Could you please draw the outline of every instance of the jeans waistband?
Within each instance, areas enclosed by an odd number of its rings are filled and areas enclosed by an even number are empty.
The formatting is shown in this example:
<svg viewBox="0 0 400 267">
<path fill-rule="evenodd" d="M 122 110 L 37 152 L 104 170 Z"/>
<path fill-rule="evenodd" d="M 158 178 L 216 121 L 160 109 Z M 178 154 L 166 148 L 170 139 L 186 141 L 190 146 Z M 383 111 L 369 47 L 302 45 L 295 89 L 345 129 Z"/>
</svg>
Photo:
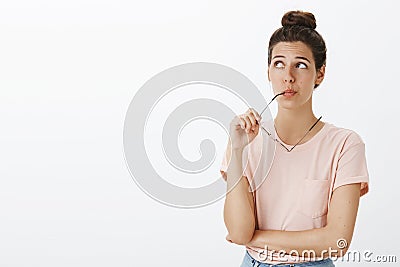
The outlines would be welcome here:
<svg viewBox="0 0 400 267">
<path fill-rule="evenodd" d="M 260 262 L 256 260 L 250 255 L 248 251 L 246 251 L 246 254 L 243 260 L 243 263 L 241 267 L 270 267 L 274 266 L 283 267 L 305 267 L 309 266 L 332 267 L 336 266 L 333 263 L 332 259 L 328 258 L 321 260 L 315 261 L 311 261 L 296 263 L 285 263 L 271 264 Z"/>
</svg>

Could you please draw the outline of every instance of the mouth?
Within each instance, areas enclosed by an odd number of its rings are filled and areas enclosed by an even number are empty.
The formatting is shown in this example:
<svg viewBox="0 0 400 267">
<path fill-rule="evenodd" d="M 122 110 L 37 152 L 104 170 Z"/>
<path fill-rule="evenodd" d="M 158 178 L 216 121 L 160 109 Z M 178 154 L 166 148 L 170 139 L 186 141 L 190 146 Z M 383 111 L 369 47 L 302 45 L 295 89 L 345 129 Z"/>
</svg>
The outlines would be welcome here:
<svg viewBox="0 0 400 267">
<path fill-rule="evenodd" d="M 288 89 L 284 91 L 283 94 L 283 95 L 288 97 L 293 96 L 297 93 L 297 92 L 291 89 Z"/>
</svg>

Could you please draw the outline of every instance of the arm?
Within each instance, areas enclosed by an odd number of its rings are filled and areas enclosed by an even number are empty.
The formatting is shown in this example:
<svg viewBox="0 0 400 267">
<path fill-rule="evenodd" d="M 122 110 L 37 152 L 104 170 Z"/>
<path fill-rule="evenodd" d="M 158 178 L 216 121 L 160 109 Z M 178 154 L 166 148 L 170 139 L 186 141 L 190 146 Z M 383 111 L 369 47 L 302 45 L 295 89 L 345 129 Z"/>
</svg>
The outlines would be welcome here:
<svg viewBox="0 0 400 267">
<path fill-rule="evenodd" d="M 245 147 L 255 139 L 259 132 L 259 122 L 261 118 L 257 112 L 250 108 L 245 114 L 234 117 L 230 124 L 230 141 L 228 145 L 226 158 L 229 163 L 226 172 L 227 188 L 227 192 L 224 205 L 224 221 L 228 231 L 227 240 L 240 245 L 245 245 L 252 239 L 255 228 L 255 218 L 253 194 L 249 189 L 249 183 L 246 176 L 243 176 L 242 161 L 242 154 Z"/>
<path fill-rule="evenodd" d="M 255 227 L 254 208 L 253 196 L 251 191 L 249 191 L 249 184 L 247 178 L 242 175 L 242 155 L 243 149 L 234 149 L 231 156 L 230 165 L 227 171 L 227 193 L 224 206 L 224 220 L 228 233 L 227 241 L 241 245 L 244 245 L 252 239 Z M 229 146 L 227 151 L 230 151 Z"/>
<path fill-rule="evenodd" d="M 346 185 L 339 187 L 333 192 L 329 211 L 327 217 L 327 225 L 322 228 L 299 231 L 289 231 L 269 230 L 263 231 L 259 230 L 255 231 L 253 238 L 247 245 L 257 247 L 264 249 L 266 245 L 269 251 L 274 250 L 276 251 L 283 250 L 288 253 L 292 250 L 296 250 L 299 255 L 303 255 L 303 251 L 314 250 L 316 256 L 328 257 L 335 256 L 343 256 L 347 251 L 351 241 L 355 224 L 359 204 L 360 194 L 360 183 Z M 338 247 L 337 243 L 339 239 L 343 239 L 347 242 L 347 246 L 342 249 Z M 329 251 L 329 248 L 332 254 L 327 256 L 325 251 Z M 331 250 L 337 250 L 339 253 L 335 253 Z"/>
</svg>

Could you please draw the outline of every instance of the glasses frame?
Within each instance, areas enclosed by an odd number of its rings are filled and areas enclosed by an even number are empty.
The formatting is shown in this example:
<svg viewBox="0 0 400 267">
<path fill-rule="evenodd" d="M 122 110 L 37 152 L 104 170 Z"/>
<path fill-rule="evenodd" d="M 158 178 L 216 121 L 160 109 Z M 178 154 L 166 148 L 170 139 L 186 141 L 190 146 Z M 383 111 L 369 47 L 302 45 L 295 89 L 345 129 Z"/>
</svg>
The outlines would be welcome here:
<svg viewBox="0 0 400 267">
<path fill-rule="evenodd" d="M 321 115 L 317 120 L 309 129 L 301 139 L 292 147 L 290 149 L 285 146 L 287 145 L 285 145 L 276 138 L 273 138 L 271 133 L 263 126 L 260 123 L 261 128 L 268 134 L 268 136 L 276 142 L 280 144 L 287 152 L 291 152 L 307 135 L 315 126 L 321 119 L 322 117 Z M 261 115 L 268 107 L 272 102 L 274 100 L 280 95 L 284 94 L 284 92 L 282 93 L 280 93 L 274 96 L 272 99 L 262 111 L 260 114 L 261 117 Z"/>
</svg>

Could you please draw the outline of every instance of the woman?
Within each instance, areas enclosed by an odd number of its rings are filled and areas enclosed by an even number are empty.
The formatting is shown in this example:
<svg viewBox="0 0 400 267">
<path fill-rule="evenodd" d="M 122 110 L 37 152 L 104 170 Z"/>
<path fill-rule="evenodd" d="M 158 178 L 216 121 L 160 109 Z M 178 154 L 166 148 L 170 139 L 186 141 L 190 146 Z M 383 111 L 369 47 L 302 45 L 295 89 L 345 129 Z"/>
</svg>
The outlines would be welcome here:
<svg viewBox="0 0 400 267">
<path fill-rule="evenodd" d="M 316 30 L 316 22 L 313 14 L 299 11 L 290 11 L 282 17 L 282 27 L 276 30 L 271 37 L 268 50 L 268 77 L 278 104 L 277 116 L 272 123 L 277 144 L 274 158 L 266 178 L 254 192 L 248 189 L 250 185 L 254 190 L 254 182 L 265 170 L 266 158 L 256 158 L 262 148 L 262 141 L 268 131 L 263 125 L 262 118 L 256 110 L 250 109 L 244 114 L 235 117 L 230 123 L 230 140 L 221 169 L 228 188 L 224 208 L 224 219 L 228 232 L 227 241 L 246 246 L 246 252 L 242 266 L 270 266 L 270 264 L 290 264 L 290 266 L 334 266 L 332 258 L 341 257 L 346 253 L 352 238 L 360 197 L 368 192 L 369 177 L 366 164 L 364 143 L 358 134 L 353 131 L 335 126 L 316 117 L 312 109 L 312 93 L 321 83 L 325 77 L 326 49 L 324 40 Z M 243 155 L 248 151 L 248 159 Z"/>
</svg>

